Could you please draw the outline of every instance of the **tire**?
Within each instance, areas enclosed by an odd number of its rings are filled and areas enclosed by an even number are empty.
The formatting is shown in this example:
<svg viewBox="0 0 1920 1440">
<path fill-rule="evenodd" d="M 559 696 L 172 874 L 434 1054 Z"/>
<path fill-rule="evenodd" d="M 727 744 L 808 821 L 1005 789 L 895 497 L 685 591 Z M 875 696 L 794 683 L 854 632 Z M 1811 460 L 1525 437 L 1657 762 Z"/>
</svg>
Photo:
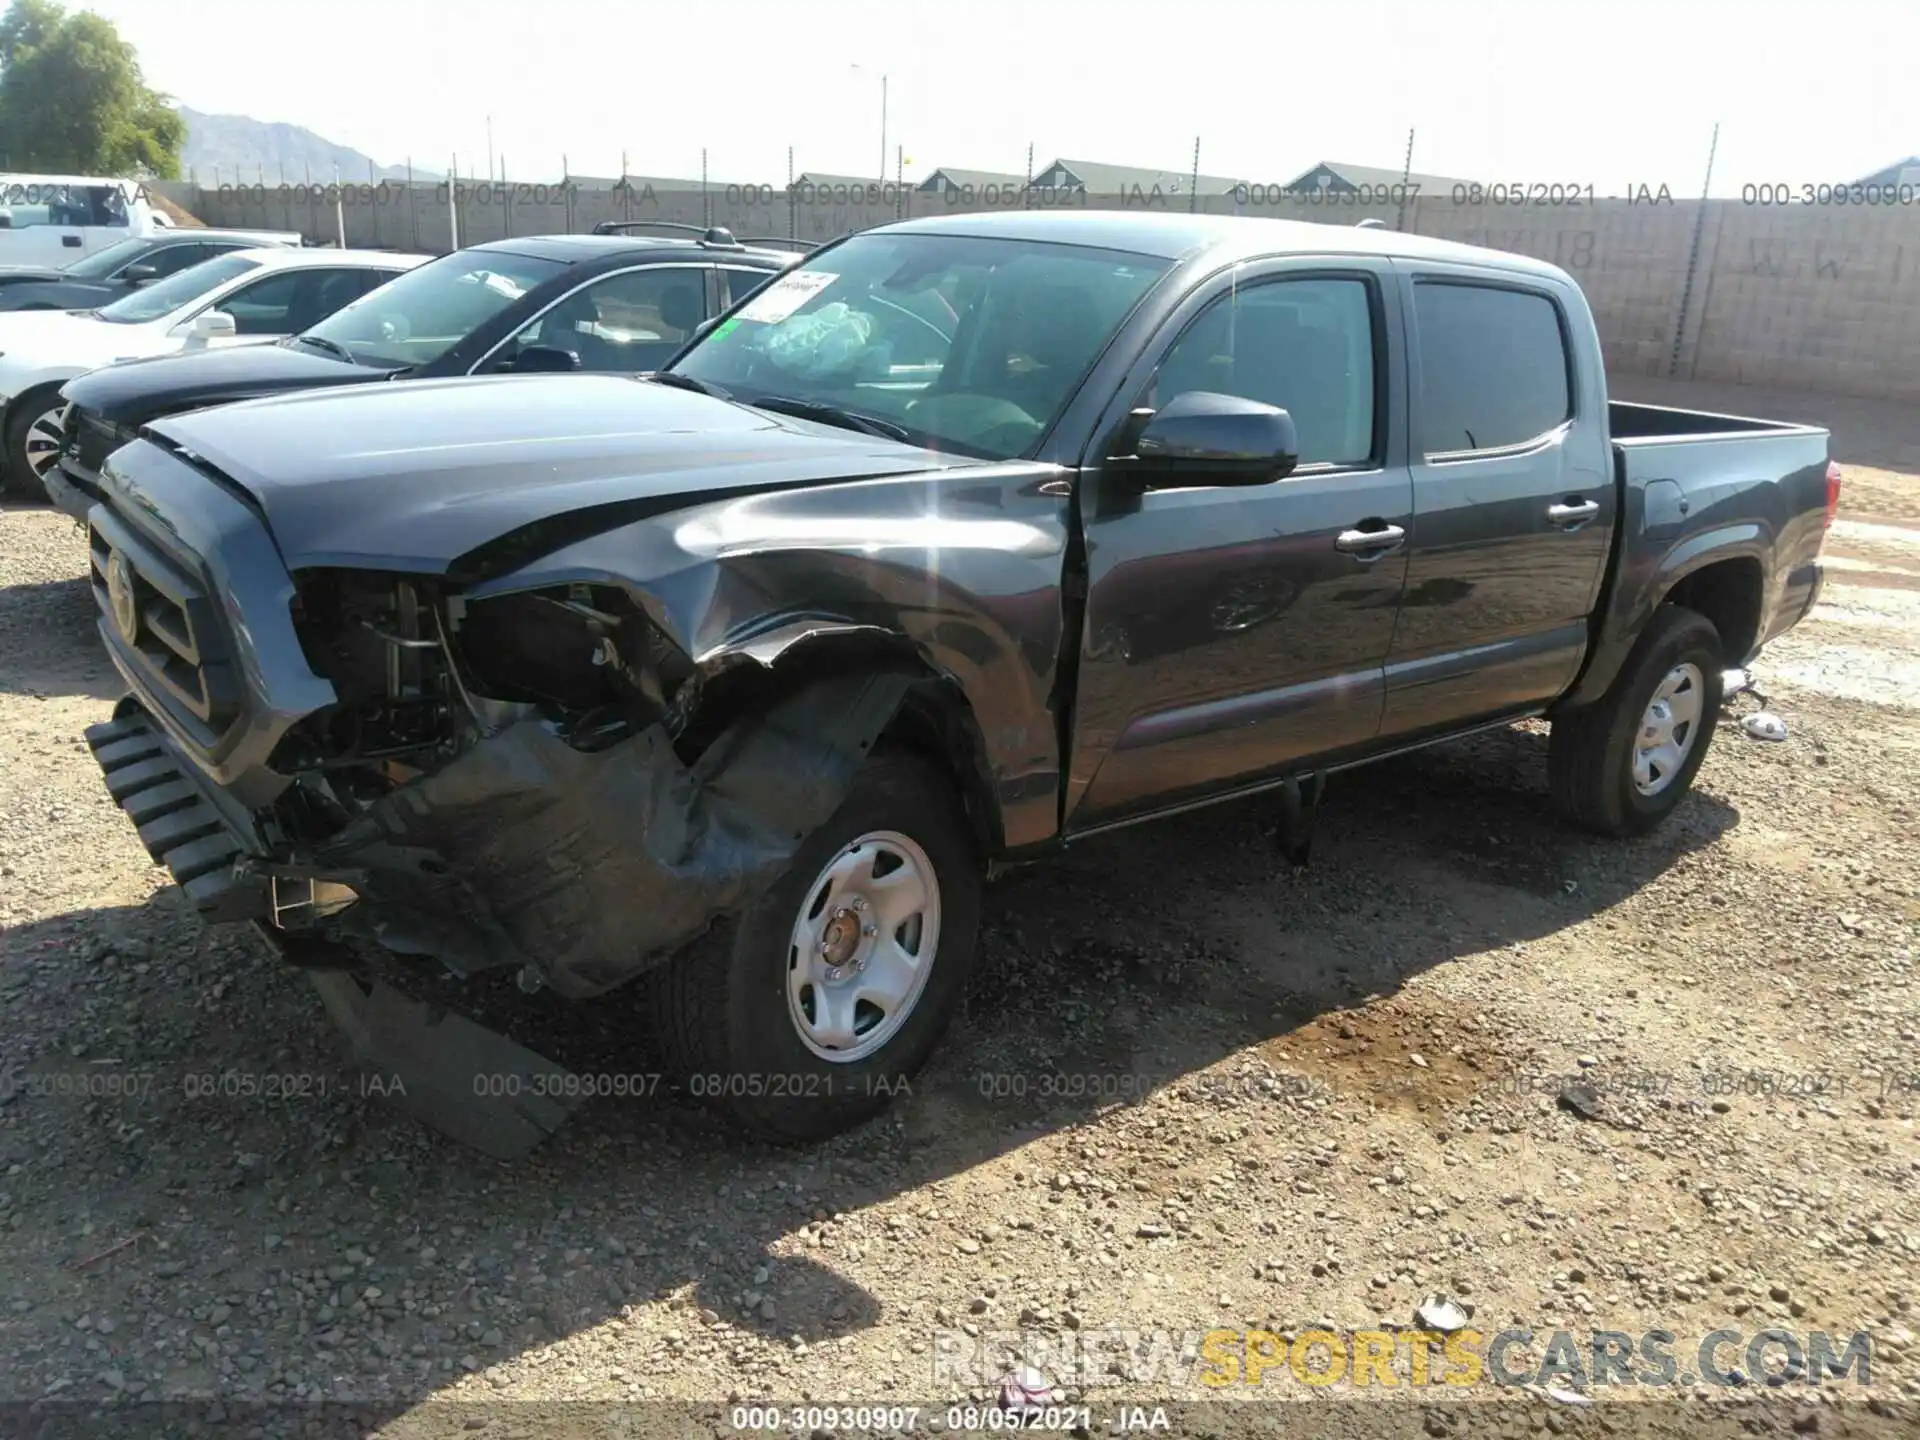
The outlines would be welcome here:
<svg viewBox="0 0 1920 1440">
<path fill-rule="evenodd" d="M 34 425 L 45 415 L 57 413 L 64 409 L 55 386 L 27 392 L 16 399 L 12 406 L 4 437 L 6 466 L 4 489 L 11 498 L 45 501 L 51 498 L 32 466 L 28 454 Z"/>
<path fill-rule="evenodd" d="M 979 856 L 953 786 L 940 768 L 909 752 L 881 749 L 869 757 L 837 812 L 801 845 L 785 875 L 736 922 L 670 960 L 651 976 L 650 1012 L 662 1058 L 695 1098 L 753 1135 L 785 1143 L 822 1141 L 880 1113 L 924 1066 L 961 1003 L 976 948 L 981 888 Z M 933 875 L 934 909 L 897 931 L 931 945 L 920 961 L 928 968 L 890 1036 L 868 1053 L 834 1060 L 816 1052 L 804 1037 L 790 982 L 814 961 L 794 943 L 804 906 L 822 897 L 828 867 L 851 856 L 889 855 L 899 839 L 918 849 Z M 876 1007 L 867 1007 L 865 1043 L 877 1039 Z M 848 848 L 864 837 L 893 835 L 856 853 Z M 861 960 L 859 974 L 848 976 L 856 992 L 869 972 Z M 876 916 L 885 897 L 877 889 L 868 913 Z M 880 945 L 876 937 L 854 942 L 861 947 Z"/>
<path fill-rule="evenodd" d="M 1714 737 L 1722 696 L 1723 647 L 1715 626 L 1702 615 L 1675 605 L 1660 606 L 1606 696 L 1593 704 L 1560 714 L 1553 720 L 1549 758 L 1550 787 L 1556 807 L 1565 818 L 1586 830 L 1612 837 L 1641 835 L 1657 827 L 1684 799 Z M 1682 746 L 1677 756 L 1656 746 L 1643 747 L 1643 721 L 1668 727 L 1663 732 Z M 1664 717 L 1653 717 L 1649 709 L 1664 687 L 1674 691 Z M 1670 718 L 1694 705 L 1699 707 L 1684 729 Z M 1691 671 L 1675 690 L 1671 680 L 1690 665 Z M 1648 760 L 1638 776 L 1635 768 L 1643 752 Z M 1685 702 L 1688 690 L 1697 691 L 1693 702 Z"/>
</svg>

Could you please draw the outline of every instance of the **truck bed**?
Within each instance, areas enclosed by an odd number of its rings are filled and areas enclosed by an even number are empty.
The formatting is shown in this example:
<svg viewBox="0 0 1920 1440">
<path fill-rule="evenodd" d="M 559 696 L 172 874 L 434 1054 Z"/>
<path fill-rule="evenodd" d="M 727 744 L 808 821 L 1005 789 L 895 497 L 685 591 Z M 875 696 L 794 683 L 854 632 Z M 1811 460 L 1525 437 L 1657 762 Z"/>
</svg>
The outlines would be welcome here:
<svg viewBox="0 0 1920 1440">
<path fill-rule="evenodd" d="M 1750 598 L 1730 612 L 1709 615 L 1722 626 L 1730 664 L 1747 664 L 1766 641 L 1798 620 L 1817 598 L 1828 486 L 1829 432 L 1823 427 L 1610 400 L 1608 407 L 1616 475 L 1627 519 L 1619 538 L 1615 573 L 1604 597 L 1594 658 L 1576 691 L 1577 704 L 1594 700 L 1605 680 L 1617 671 L 1660 597 L 1669 595 L 1709 551 L 1737 575 L 1739 590 Z"/>
<path fill-rule="evenodd" d="M 1768 435 L 1823 435 L 1828 432 L 1816 426 L 1629 402 L 1615 400 L 1608 403 L 1609 434 L 1618 443 L 1645 443 Z"/>
</svg>

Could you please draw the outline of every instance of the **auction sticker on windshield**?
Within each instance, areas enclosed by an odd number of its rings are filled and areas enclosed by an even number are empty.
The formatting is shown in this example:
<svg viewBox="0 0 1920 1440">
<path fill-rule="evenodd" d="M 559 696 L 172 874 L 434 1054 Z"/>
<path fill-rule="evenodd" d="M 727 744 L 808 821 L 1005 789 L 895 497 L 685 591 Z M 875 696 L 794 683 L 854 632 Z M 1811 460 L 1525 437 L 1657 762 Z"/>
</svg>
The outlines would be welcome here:
<svg viewBox="0 0 1920 1440">
<path fill-rule="evenodd" d="M 808 271 L 788 273 L 762 289 L 739 314 L 740 319 L 772 323 L 783 321 L 840 277 L 835 273 Z"/>
</svg>

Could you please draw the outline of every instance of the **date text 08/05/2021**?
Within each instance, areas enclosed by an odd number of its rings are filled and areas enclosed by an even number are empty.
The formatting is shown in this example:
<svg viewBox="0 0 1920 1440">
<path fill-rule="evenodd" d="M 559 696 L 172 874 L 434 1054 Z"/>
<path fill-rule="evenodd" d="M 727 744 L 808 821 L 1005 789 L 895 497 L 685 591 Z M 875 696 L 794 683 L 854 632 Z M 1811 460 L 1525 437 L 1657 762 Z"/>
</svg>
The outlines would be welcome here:
<svg viewBox="0 0 1920 1440">
<path fill-rule="evenodd" d="M 982 1404 L 969 1402 L 937 1406 L 887 1404 L 735 1404 L 728 1415 L 732 1428 L 739 1433 L 809 1435 L 822 1433 L 907 1435 L 1024 1432 L 1069 1434 L 1163 1432 L 1173 1427 L 1165 1406 L 1117 1404 L 1100 1408 L 1085 1404 L 1025 1403 Z"/>
</svg>

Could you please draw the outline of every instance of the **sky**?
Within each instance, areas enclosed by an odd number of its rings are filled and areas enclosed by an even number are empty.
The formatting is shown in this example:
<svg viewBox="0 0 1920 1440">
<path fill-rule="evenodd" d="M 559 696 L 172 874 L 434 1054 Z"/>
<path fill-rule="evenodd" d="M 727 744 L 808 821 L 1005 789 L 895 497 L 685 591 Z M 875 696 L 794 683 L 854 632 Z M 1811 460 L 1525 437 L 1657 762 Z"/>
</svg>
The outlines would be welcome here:
<svg viewBox="0 0 1920 1440">
<path fill-rule="evenodd" d="M 1735 196 L 1745 184 L 1849 181 L 1920 151 L 1920 7 L 1911 0 L 1823 0 L 1822 4 L 1680 0 L 1575 5 L 1565 0 L 1457 0 L 1449 5 L 1350 0 L 1300 7 L 1272 3 L 991 0 L 807 0 L 806 4 L 651 5 L 602 0 L 329 0 L 322 6 L 243 0 L 92 0 L 138 50 L 150 84 L 198 110 L 297 123 L 386 163 L 485 174 L 489 155 L 516 181 L 620 173 L 698 177 L 703 151 L 713 180 L 784 184 L 791 146 L 796 170 L 877 176 L 882 158 L 882 74 L 888 174 L 900 146 L 910 180 L 942 165 L 1023 173 L 1058 156 L 1187 172 L 1199 139 L 1201 172 L 1278 184 L 1325 159 L 1398 168 L 1412 127 L 1414 170 L 1480 180 L 1593 186 L 1601 196 L 1666 184 L 1678 198 L 1700 193 L 1714 124 L 1721 126 L 1712 192 Z"/>
</svg>

